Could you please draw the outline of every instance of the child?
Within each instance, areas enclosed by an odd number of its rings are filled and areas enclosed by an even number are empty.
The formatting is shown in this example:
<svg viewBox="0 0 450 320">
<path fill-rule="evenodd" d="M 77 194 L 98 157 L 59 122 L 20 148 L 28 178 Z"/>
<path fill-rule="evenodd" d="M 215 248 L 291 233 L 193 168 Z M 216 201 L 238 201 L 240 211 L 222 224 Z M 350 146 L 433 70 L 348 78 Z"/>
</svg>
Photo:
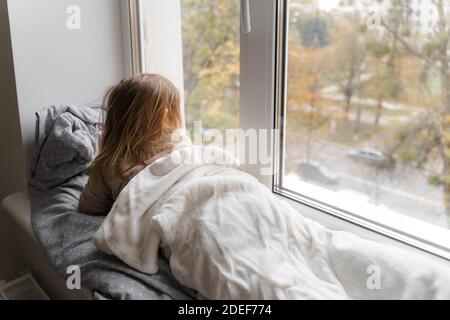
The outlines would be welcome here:
<svg viewBox="0 0 450 320">
<path fill-rule="evenodd" d="M 110 89 L 106 95 L 104 102 L 106 117 L 104 121 L 99 153 L 93 164 L 88 182 L 80 197 L 79 210 L 83 213 L 91 215 L 104 215 L 108 213 L 120 192 L 133 177 L 150 164 L 160 155 L 170 153 L 176 145 L 171 141 L 171 134 L 182 127 L 182 119 L 180 109 L 180 97 L 179 92 L 171 82 L 162 76 L 151 74 L 142 74 L 123 81 Z"/>
</svg>

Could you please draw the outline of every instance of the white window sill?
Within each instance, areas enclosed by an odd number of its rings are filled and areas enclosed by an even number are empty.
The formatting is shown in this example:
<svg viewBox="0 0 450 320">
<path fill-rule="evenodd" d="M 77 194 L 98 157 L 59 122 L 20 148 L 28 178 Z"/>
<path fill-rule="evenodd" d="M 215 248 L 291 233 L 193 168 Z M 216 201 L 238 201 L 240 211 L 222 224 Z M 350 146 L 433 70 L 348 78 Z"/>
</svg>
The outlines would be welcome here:
<svg viewBox="0 0 450 320">
<path fill-rule="evenodd" d="M 341 194 L 307 183 L 300 184 L 296 184 L 295 190 L 303 196 L 285 189 L 274 190 L 278 196 L 287 201 L 302 214 L 306 217 L 317 221 L 333 230 L 347 231 L 367 239 L 402 247 L 408 250 L 448 263 L 450 259 L 450 238 L 448 230 L 389 210 L 381 210 L 377 206 L 362 202 L 358 202 L 350 196 L 344 198 Z M 320 205 L 317 201 L 308 200 L 316 198 L 319 193 L 322 201 L 328 205 Z M 344 210 L 332 209 L 338 207 Z M 357 215 L 350 212 L 357 212 Z"/>
</svg>

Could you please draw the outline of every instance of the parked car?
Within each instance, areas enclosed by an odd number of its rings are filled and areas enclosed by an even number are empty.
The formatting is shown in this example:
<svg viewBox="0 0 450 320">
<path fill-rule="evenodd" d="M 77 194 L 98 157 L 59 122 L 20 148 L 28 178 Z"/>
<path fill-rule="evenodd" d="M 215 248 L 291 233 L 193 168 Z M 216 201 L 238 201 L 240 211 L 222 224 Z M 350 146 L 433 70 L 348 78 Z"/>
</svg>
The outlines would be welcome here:
<svg viewBox="0 0 450 320">
<path fill-rule="evenodd" d="M 382 152 L 378 150 L 370 148 L 364 148 L 360 149 L 349 150 L 346 155 L 354 160 L 363 162 L 368 165 L 383 168 L 387 167 L 391 167 L 394 163 L 393 159 L 392 159 Z"/>
<path fill-rule="evenodd" d="M 308 162 L 303 162 L 299 164 L 298 169 L 300 177 L 305 180 L 314 182 L 319 183 L 325 185 L 335 185 L 338 183 L 339 179 L 338 175 L 332 171 L 328 168 L 319 163 L 315 162 L 307 161 Z"/>
</svg>

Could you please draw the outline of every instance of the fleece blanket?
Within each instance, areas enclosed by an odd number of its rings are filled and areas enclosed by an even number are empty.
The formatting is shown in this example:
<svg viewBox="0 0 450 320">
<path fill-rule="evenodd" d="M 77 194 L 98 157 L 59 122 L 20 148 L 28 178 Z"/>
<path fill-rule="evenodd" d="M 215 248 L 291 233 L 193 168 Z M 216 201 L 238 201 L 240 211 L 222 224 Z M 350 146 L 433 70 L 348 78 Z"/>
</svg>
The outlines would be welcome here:
<svg viewBox="0 0 450 320">
<path fill-rule="evenodd" d="M 39 240 L 50 261 L 63 276 L 69 276 L 66 272 L 69 266 L 80 266 L 82 287 L 92 290 L 96 299 L 193 299 L 197 294 L 178 283 L 171 273 L 167 261 L 159 254 L 156 260 L 160 272 L 151 275 L 143 273 L 131 268 L 115 257 L 107 255 L 96 249 L 94 235 L 103 222 L 104 217 L 90 217 L 78 212 L 78 200 L 81 192 L 88 179 L 88 170 L 98 150 L 97 142 L 101 131 L 99 124 L 100 116 L 99 105 L 90 107 L 62 106 L 47 108 L 37 114 L 35 145 L 35 156 L 28 190 L 31 202 L 32 216 L 32 224 Z"/>
<path fill-rule="evenodd" d="M 98 245 L 104 251 L 114 255 L 142 272 L 153 273 L 158 271 L 157 248 L 161 243 L 170 249 L 170 267 L 176 279 L 186 286 L 196 290 L 203 296 L 210 299 L 450 299 L 450 270 L 448 266 L 397 248 L 365 240 L 349 233 L 330 230 L 315 222 L 304 217 L 287 203 L 274 196 L 272 192 L 250 175 L 238 170 L 237 164 L 229 160 L 231 156 L 214 149 L 193 146 L 178 150 L 152 164 L 133 179 L 122 192 L 96 236 Z"/>
</svg>

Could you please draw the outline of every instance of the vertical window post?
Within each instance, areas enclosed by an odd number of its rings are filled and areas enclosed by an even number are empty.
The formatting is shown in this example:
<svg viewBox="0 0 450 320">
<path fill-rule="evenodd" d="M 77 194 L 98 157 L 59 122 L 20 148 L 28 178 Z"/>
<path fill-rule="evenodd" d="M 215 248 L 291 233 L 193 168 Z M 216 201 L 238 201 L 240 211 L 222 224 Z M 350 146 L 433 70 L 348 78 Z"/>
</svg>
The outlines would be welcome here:
<svg viewBox="0 0 450 320">
<path fill-rule="evenodd" d="M 130 0 L 128 1 L 130 28 L 131 49 L 132 65 L 132 74 L 135 75 L 143 72 L 144 68 L 143 58 L 144 56 L 143 52 L 142 39 L 142 19 L 141 0 Z"/>
<path fill-rule="evenodd" d="M 268 143 L 267 152 L 270 155 L 273 150 L 272 136 L 274 109 L 274 73 L 275 39 L 276 5 L 279 1 L 267 0 L 249 0 L 247 10 L 251 15 L 251 32 L 246 33 L 243 25 L 241 36 L 241 63 L 240 80 L 241 84 L 240 107 L 240 127 L 244 130 L 257 130 L 261 135 L 258 139 L 261 139 L 263 130 L 267 133 L 265 139 Z M 268 174 L 262 174 L 262 168 L 268 168 L 269 172 L 272 164 L 262 163 L 262 158 L 258 157 L 258 164 L 249 164 L 241 166 L 243 170 L 253 175 L 270 188 L 272 187 L 272 176 Z M 257 150 L 261 151 L 260 145 Z M 243 6 L 240 10 L 245 10 Z"/>
</svg>

